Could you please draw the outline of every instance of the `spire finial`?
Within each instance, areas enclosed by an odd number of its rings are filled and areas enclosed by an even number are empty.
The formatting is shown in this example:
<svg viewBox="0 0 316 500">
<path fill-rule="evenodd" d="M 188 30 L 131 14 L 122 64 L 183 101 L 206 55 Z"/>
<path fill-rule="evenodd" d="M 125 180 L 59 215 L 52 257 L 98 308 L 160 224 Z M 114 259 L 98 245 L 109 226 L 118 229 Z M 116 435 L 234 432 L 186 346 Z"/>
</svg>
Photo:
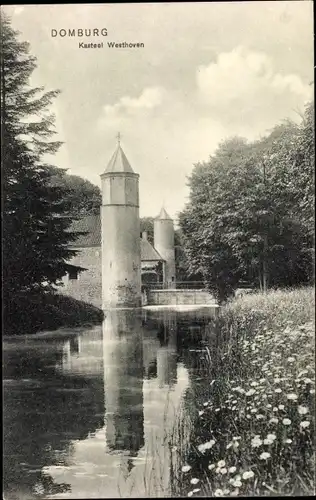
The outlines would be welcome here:
<svg viewBox="0 0 316 500">
<path fill-rule="evenodd" d="M 118 145 L 120 145 L 121 137 L 121 135 L 119 131 L 116 137 L 118 142 Z"/>
</svg>

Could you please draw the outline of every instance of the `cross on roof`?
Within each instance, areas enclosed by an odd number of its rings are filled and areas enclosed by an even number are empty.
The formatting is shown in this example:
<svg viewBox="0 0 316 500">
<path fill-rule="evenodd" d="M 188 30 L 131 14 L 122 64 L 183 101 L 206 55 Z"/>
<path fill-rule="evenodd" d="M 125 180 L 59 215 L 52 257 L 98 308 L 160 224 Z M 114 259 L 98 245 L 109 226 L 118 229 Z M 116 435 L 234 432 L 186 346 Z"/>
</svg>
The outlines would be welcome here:
<svg viewBox="0 0 316 500">
<path fill-rule="evenodd" d="M 116 137 L 119 145 L 120 145 L 121 137 L 121 135 L 119 131 Z"/>
</svg>

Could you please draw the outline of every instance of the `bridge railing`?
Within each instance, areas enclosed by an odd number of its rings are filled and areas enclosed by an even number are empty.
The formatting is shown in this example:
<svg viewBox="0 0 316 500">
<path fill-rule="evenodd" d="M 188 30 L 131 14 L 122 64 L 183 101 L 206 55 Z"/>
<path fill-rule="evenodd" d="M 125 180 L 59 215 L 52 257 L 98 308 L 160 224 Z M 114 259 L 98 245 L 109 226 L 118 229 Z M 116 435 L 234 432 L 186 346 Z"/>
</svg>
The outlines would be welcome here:
<svg viewBox="0 0 316 500">
<path fill-rule="evenodd" d="M 177 289 L 184 289 L 191 290 L 189 289 L 201 290 L 205 290 L 205 286 L 203 282 L 199 281 L 178 281 L 180 282 L 173 283 L 161 282 L 159 283 L 155 282 L 143 283 L 143 286 L 151 290 L 156 290 Z"/>
</svg>

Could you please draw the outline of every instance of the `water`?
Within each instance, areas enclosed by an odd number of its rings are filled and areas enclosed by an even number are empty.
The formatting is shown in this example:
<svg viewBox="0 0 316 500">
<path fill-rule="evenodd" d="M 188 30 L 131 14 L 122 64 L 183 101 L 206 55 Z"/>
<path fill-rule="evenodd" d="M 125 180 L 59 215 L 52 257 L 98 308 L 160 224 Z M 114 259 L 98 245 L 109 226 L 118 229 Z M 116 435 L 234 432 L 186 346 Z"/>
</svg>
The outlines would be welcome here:
<svg viewBox="0 0 316 500">
<path fill-rule="evenodd" d="M 172 495 L 171 473 L 177 465 L 178 449 L 185 446 L 188 435 L 176 433 L 179 415 L 184 412 L 188 421 L 193 410 L 190 389 L 193 383 L 196 390 L 205 378 L 207 363 L 204 341 L 210 332 L 214 309 L 203 309 L 187 313 L 170 311 L 120 311 L 107 313 L 103 325 L 64 336 L 57 333 L 47 338 L 36 337 L 5 342 L 3 359 L 4 365 L 4 493 L 6 500 L 36 498 L 72 498 L 159 497 Z"/>
</svg>

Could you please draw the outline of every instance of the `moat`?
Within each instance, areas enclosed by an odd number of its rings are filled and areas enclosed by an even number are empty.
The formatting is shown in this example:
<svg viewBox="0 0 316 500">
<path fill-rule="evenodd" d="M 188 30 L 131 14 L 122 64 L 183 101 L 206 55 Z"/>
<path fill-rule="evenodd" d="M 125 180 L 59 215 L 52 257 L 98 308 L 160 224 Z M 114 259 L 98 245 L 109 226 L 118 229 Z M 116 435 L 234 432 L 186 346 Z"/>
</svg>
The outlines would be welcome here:
<svg viewBox="0 0 316 500">
<path fill-rule="evenodd" d="M 8 340 L 4 342 L 4 495 L 6 499 L 57 498 L 162 497 L 172 495 L 172 475 L 180 459 L 179 450 L 185 446 L 190 432 L 179 435 L 175 432 L 180 414 L 189 421 L 194 408 L 192 404 L 191 389 L 204 384 L 207 356 L 205 339 L 214 336 L 214 349 L 218 340 L 212 328 L 216 309 L 211 307 L 184 312 L 161 309 L 156 311 L 136 310 L 111 312 L 107 314 L 102 326 L 93 327 L 67 336 L 53 333 L 48 339 L 38 335 L 32 338 Z"/>
</svg>

